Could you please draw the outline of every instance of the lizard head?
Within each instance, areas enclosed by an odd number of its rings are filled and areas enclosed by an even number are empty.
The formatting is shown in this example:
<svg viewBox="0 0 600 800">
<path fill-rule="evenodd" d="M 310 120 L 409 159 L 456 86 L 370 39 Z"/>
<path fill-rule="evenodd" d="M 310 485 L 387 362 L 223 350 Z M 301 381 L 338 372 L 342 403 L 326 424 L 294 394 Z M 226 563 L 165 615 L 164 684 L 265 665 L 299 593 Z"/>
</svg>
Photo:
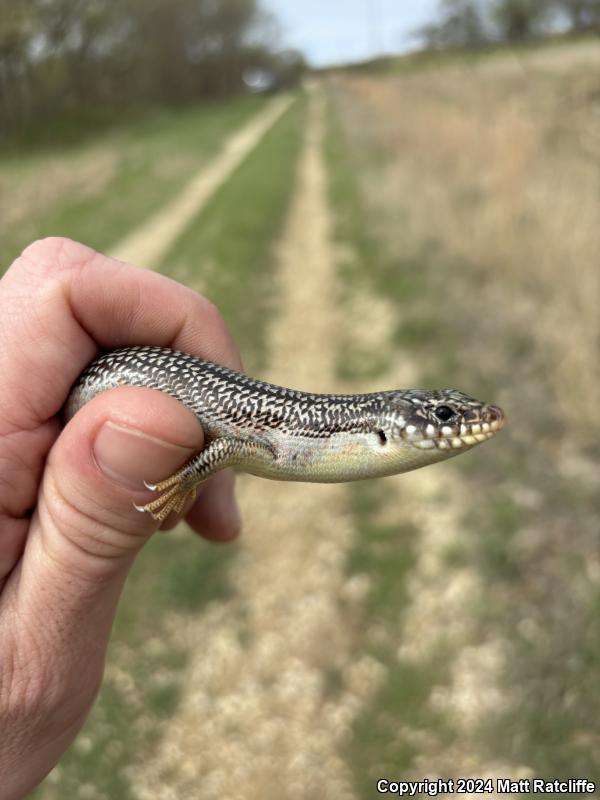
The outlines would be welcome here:
<svg viewBox="0 0 600 800">
<path fill-rule="evenodd" d="M 393 393 L 393 412 L 390 431 L 392 439 L 408 447 L 427 452 L 432 456 L 431 461 L 459 453 L 494 436 L 504 426 L 505 418 L 503 412 L 499 407 L 485 403 L 454 389 L 446 389 L 432 391 L 410 390 Z"/>
</svg>

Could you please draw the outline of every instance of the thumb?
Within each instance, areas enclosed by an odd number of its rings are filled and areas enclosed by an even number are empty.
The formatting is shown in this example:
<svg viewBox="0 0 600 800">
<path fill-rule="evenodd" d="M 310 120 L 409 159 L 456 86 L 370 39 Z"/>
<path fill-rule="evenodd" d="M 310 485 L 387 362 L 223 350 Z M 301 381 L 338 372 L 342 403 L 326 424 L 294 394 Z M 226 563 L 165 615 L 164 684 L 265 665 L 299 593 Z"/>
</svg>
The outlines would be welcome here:
<svg viewBox="0 0 600 800">
<path fill-rule="evenodd" d="M 80 410 L 66 427 L 50 453 L 38 503 L 40 532 L 55 561 L 86 577 L 107 577 L 128 563 L 158 525 L 149 514 L 140 513 L 133 505 L 147 503 L 152 496 L 144 486 L 144 481 L 152 483 L 168 477 L 187 461 L 203 444 L 203 432 L 197 418 L 176 401 L 161 393 L 142 389 L 121 388 L 101 395 Z"/>
<path fill-rule="evenodd" d="M 133 505 L 146 503 L 152 496 L 144 487 L 143 481 L 157 481 L 173 473 L 203 444 L 203 433 L 197 419 L 178 402 L 161 393 L 143 389 L 120 388 L 101 395 L 82 408 L 65 428 L 50 451 L 18 578 L 20 601 L 35 615 L 39 602 L 46 608 L 59 608 L 63 617 L 73 614 L 76 620 L 99 600 L 99 594 L 112 598 L 110 605 L 115 605 L 124 579 L 137 552 L 158 525 L 149 514 L 139 512 Z"/>
<path fill-rule="evenodd" d="M 36 508 L 31 522 L 22 560 L 8 577 L 0 598 L 3 621 L 3 656 L 8 668 L 9 707 L 17 710 L 11 734 L 23 740 L 23 753 L 33 740 L 37 749 L 29 761 L 38 780 L 73 738 L 94 698 L 102 673 L 105 651 L 122 585 L 137 552 L 158 525 L 150 515 L 138 512 L 132 504 L 148 502 L 150 492 L 143 488 L 143 480 L 157 480 L 175 472 L 204 441 L 198 420 L 178 402 L 160 393 L 142 389 L 120 388 L 101 395 L 82 408 L 61 433 L 49 453 Z"/>
</svg>

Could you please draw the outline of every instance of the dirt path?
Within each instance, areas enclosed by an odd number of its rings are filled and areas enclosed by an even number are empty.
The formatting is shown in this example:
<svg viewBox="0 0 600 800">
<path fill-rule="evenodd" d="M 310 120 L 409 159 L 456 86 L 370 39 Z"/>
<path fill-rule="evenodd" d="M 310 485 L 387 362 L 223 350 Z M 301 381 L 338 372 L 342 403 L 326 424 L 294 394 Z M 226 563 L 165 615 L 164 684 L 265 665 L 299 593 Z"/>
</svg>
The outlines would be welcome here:
<svg viewBox="0 0 600 800">
<path fill-rule="evenodd" d="M 157 267 L 175 240 L 203 208 L 214 193 L 229 177 L 270 128 L 289 107 L 292 101 L 291 97 L 280 96 L 271 101 L 268 106 L 241 128 L 233 133 L 225 142 L 221 153 L 202 169 L 174 199 L 112 248 L 111 255 L 125 261 L 149 267 Z"/>
<path fill-rule="evenodd" d="M 280 798 L 353 798 L 348 771 L 337 751 L 361 702 L 377 684 L 377 665 L 367 660 L 349 664 L 347 626 L 342 618 L 341 597 L 352 603 L 353 590 L 344 573 L 344 555 L 353 535 L 343 487 L 276 483 L 241 478 L 240 497 L 245 516 L 244 550 L 232 574 L 235 596 L 230 602 L 214 604 L 201 620 L 177 620 L 178 629 L 192 655 L 185 683 L 187 690 L 167 728 L 161 746 L 151 766 L 145 764 L 133 781 L 138 798 L 211 798 L 238 797 L 246 800 Z M 334 364 L 336 332 L 335 276 L 324 168 L 319 148 L 322 134 L 323 99 L 311 91 L 308 123 L 295 196 L 280 246 L 281 314 L 270 331 L 271 380 L 306 388 L 336 389 Z M 324 701 L 327 669 L 341 668 L 351 689 L 334 702 Z"/>
</svg>

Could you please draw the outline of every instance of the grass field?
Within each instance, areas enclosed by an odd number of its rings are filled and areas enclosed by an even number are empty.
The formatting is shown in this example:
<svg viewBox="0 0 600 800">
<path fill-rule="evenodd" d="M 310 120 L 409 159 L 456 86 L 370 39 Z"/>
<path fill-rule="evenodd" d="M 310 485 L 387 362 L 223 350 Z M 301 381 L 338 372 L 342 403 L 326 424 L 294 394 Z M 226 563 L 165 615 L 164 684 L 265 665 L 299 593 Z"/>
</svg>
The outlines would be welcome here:
<svg viewBox="0 0 600 800">
<path fill-rule="evenodd" d="M 337 280 L 331 296 L 307 298 L 305 311 L 307 332 L 322 309 L 336 315 L 336 333 L 321 343 L 325 362 L 333 354 L 337 385 L 350 392 L 397 386 L 455 386 L 504 406 L 510 424 L 497 440 L 466 456 L 411 475 L 347 486 L 338 523 L 353 530 L 341 552 L 333 531 L 301 561 L 299 543 L 313 535 L 300 494 L 296 511 L 273 526 L 273 537 L 288 527 L 289 555 L 269 574 L 256 570 L 253 587 L 267 592 L 279 580 L 310 586 L 329 562 L 341 565 L 345 583 L 333 582 L 330 597 L 319 582 L 288 611 L 292 668 L 282 678 L 272 652 L 280 629 L 256 630 L 243 581 L 262 555 L 243 543 L 222 549 L 190 541 L 183 532 L 155 537 L 137 561 L 119 613 L 102 693 L 84 732 L 36 797 L 137 800 L 135 777 L 153 764 L 172 719 L 188 701 L 191 658 L 225 658 L 222 652 L 191 653 L 178 621 L 203 622 L 214 608 L 245 619 L 230 635 L 254 695 L 212 695 L 195 727 L 207 726 L 206 750 L 222 753 L 221 772 L 237 781 L 240 799 L 372 798 L 376 778 L 473 777 L 582 777 L 599 782 L 600 517 L 600 382 L 598 359 L 600 140 L 597 135 L 600 59 L 565 43 L 555 50 L 537 48 L 419 66 L 378 65 L 376 71 L 330 75 L 324 84 L 327 101 L 323 147 Z M 7 258 L 33 237 L 49 232 L 69 234 L 98 247 L 107 247 L 162 204 L 262 102 L 254 99 L 103 133 L 72 150 L 6 156 L 1 180 L 18 186 L 16 205 L 0 223 Z M 164 260 L 163 271 L 204 293 L 221 308 L 239 342 L 248 372 L 264 374 L 271 364 L 269 326 L 282 316 L 280 274 L 286 217 L 298 190 L 297 171 L 306 123 L 304 99 L 300 97 L 175 244 Z M 194 769 L 169 741 L 171 764 L 155 797 L 217 797 L 215 777 L 192 793 L 177 793 L 178 780 Z M 340 629 L 309 628 L 303 651 L 303 626 L 316 609 Z M 259 518 L 266 527 L 270 508 L 258 488 Z M 256 781 L 246 780 L 248 765 L 266 765 Z M 302 331 L 290 356 L 301 361 Z M 287 753 L 281 764 L 270 764 L 270 752 Z M 219 750 L 210 737 L 227 729 Z M 298 263 L 298 285 L 311 264 Z"/>
<path fill-rule="evenodd" d="M 177 112 L 156 112 L 141 118 L 108 125 L 94 138 L 90 133 L 79 141 L 70 130 L 64 133 L 65 141 L 56 136 L 6 148 L 0 159 L 0 258 L 5 268 L 32 239 L 58 233 L 85 242 L 98 249 L 106 250 L 154 211 L 164 205 L 203 164 L 218 151 L 225 135 L 258 110 L 264 102 L 263 98 L 247 97 L 231 102 Z"/>
</svg>

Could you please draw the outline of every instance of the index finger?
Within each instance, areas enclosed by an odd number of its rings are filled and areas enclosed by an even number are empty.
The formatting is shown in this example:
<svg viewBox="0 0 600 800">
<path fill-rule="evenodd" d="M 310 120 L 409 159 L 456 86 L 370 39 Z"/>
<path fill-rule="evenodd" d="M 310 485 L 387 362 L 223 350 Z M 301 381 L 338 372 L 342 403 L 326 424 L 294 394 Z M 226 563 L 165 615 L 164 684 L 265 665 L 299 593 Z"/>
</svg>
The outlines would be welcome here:
<svg viewBox="0 0 600 800">
<path fill-rule="evenodd" d="M 58 431 L 53 418 L 61 408 L 75 379 L 101 348 L 109 348 L 132 344 L 154 344 L 176 348 L 239 370 L 242 363 L 224 320 L 214 306 L 195 292 L 162 275 L 109 258 L 68 239 L 53 238 L 34 242 L 12 265 L 0 282 L 0 376 L 0 462 L 3 474 L 0 478 L 0 512 L 10 517 L 21 517 L 34 502 L 45 455 Z"/>
<path fill-rule="evenodd" d="M 176 348 L 241 370 L 240 358 L 223 318 L 210 302 L 192 290 L 162 275 L 118 261 L 68 239 L 53 238 L 35 242 L 15 261 L 1 281 L 2 308 L 6 310 L 0 319 L 0 373 L 3 377 L 0 404 L 3 419 L 26 424 L 47 419 L 60 409 L 74 380 L 100 348 L 111 348 L 131 344 L 154 344 Z"/>
</svg>

